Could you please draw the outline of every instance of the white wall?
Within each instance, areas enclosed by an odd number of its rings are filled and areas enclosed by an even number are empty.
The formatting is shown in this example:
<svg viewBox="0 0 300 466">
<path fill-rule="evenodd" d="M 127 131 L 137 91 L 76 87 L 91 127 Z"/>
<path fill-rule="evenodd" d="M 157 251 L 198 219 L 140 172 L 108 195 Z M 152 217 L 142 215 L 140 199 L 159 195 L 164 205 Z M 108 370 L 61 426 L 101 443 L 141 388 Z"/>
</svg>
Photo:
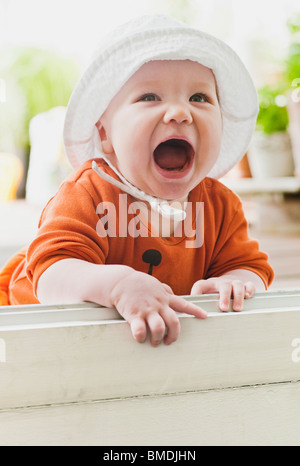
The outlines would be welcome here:
<svg viewBox="0 0 300 466">
<path fill-rule="evenodd" d="M 53 48 L 79 59 L 84 65 L 90 56 L 95 43 L 99 41 L 101 35 L 115 26 L 141 14 L 174 12 L 174 0 L 109 0 L 53 0 L 49 1 L 31 0 L 0 0 L 0 46 L 12 44 L 31 45 Z M 278 59 L 284 53 L 287 42 L 286 20 L 294 11 L 300 11 L 299 0 L 221 0 L 204 1 L 200 0 L 188 0 L 184 2 L 191 11 L 191 21 L 194 25 L 227 41 L 236 49 L 251 66 L 253 62 L 249 46 L 253 40 L 263 42 Z"/>
</svg>

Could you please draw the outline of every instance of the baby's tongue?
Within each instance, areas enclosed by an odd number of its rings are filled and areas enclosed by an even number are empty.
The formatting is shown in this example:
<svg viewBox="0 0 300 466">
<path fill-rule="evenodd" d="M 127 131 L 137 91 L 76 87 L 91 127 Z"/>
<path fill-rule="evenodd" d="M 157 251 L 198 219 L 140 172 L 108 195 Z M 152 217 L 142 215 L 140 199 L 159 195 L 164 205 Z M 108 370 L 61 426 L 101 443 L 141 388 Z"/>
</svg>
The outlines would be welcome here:
<svg viewBox="0 0 300 466">
<path fill-rule="evenodd" d="M 171 143 L 164 143 L 159 145 L 156 149 L 154 153 L 155 162 L 159 165 L 160 168 L 168 170 L 172 170 L 181 169 L 185 165 L 187 158 L 186 152 L 185 148 L 178 145 L 175 145 Z"/>
</svg>

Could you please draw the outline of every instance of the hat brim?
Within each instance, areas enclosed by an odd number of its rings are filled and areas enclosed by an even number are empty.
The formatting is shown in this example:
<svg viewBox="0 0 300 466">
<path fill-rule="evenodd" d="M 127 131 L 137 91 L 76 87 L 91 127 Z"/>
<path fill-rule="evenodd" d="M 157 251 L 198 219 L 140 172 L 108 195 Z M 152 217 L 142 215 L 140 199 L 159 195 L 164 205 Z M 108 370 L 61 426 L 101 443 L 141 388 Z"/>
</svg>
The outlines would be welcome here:
<svg viewBox="0 0 300 466">
<path fill-rule="evenodd" d="M 246 153 L 255 127 L 258 110 L 257 93 L 249 73 L 236 53 L 222 41 L 208 34 L 185 26 L 172 19 L 165 18 L 160 25 L 157 21 L 152 28 L 144 28 L 142 21 L 136 22 L 137 27 L 131 22 L 130 28 L 123 27 L 120 34 L 115 35 L 111 44 L 102 47 L 81 78 L 72 95 L 67 108 L 64 129 L 64 142 L 66 153 L 72 166 L 76 169 L 87 160 L 102 156 L 101 144 L 96 124 L 111 100 L 130 77 L 145 63 L 152 60 L 193 60 L 213 70 L 216 79 L 223 124 L 223 133 L 220 154 L 214 166 L 208 176 L 218 178 L 226 174 Z"/>
</svg>

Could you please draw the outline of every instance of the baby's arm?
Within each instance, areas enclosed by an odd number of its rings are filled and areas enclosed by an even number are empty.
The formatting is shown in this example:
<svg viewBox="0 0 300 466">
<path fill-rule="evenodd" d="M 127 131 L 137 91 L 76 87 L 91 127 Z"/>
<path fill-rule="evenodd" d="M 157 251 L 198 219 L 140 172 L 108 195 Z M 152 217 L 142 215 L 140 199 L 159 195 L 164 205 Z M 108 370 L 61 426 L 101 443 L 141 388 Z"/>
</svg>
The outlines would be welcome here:
<svg viewBox="0 0 300 466">
<path fill-rule="evenodd" d="M 153 346 L 158 346 L 163 340 L 166 345 L 177 340 L 180 332 L 180 326 L 178 317 L 175 311 L 190 314 L 202 319 L 206 317 L 206 313 L 197 306 L 181 297 L 174 295 L 170 287 L 162 283 L 154 277 L 144 273 L 136 271 L 130 267 L 121 265 L 99 265 L 76 259 L 64 259 L 53 264 L 42 274 L 38 282 L 37 295 L 40 302 L 48 304 L 55 303 L 61 303 L 82 302 L 86 301 L 98 303 L 106 307 L 115 307 L 122 316 L 130 325 L 133 336 L 140 343 L 145 341 L 148 328 L 150 335 L 150 341 Z"/>
<path fill-rule="evenodd" d="M 206 280 L 200 280 L 195 283 L 192 288 L 191 293 L 193 295 L 209 293 L 219 293 L 219 304 L 220 310 L 225 311 L 229 310 L 230 300 L 233 297 L 233 310 L 238 311 L 242 310 L 244 300 L 252 297 L 256 290 L 265 290 L 265 284 L 259 276 L 253 272 L 245 269 L 238 269 L 225 273 L 220 277 L 210 278 Z"/>
</svg>

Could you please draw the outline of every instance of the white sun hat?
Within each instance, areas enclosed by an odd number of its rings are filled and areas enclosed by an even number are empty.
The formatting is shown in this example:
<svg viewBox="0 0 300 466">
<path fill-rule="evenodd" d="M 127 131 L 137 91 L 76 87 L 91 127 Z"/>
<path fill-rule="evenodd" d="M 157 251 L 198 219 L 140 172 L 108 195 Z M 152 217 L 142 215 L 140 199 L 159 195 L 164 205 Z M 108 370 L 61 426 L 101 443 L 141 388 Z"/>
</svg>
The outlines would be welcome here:
<svg viewBox="0 0 300 466">
<path fill-rule="evenodd" d="M 226 174 L 246 153 L 255 127 L 258 110 L 258 102 L 256 90 L 248 72 L 238 55 L 222 41 L 208 34 L 192 28 L 168 16 L 150 15 L 134 19 L 113 31 L 102 44 L 76 86 L 68 104 L 64 127 L 64 142 L 66 153 L 72 166 L 76 169 L 87 160 L 105 156 L 101 150 L 101 144 L 96 124 L 112 99 L 129 78 L 144 64 L 152 60 L 193 60 L 213 70 L 216 79 L 223 124 L 222 144 L 219 156 L 208 176 L 219 178 Z"/>
</svg>

